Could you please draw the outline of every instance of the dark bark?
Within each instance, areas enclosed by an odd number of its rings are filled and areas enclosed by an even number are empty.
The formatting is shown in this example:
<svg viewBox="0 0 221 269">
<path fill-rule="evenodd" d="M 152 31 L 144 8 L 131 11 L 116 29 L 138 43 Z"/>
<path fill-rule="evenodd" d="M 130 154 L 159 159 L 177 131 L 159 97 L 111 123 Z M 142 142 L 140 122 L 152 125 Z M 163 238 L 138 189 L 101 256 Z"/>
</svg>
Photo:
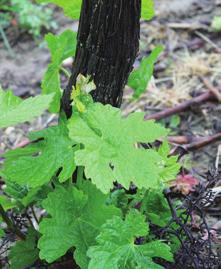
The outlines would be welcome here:
<svg viewBox="0 0 221 269">
<path fill-rule="evenodd" d="M 83 0 L 78 33 L 78 41 L 76 53 L 71 76 L 68 86 L 65 91 L 62 100 L 62 108 L 69 117 L 71 113 L 70 102 L 70 94 L 73 86 L 76 82 L 77 74 L 90 75 L 95 83 L 97 88 L 92 94 L 95 101 L 97 101 L 119 107 L 121 105 L 123 90 L 133 66 L 138 51 L 139 45 L 140 24 L 141 0 Z"/>
</svg>

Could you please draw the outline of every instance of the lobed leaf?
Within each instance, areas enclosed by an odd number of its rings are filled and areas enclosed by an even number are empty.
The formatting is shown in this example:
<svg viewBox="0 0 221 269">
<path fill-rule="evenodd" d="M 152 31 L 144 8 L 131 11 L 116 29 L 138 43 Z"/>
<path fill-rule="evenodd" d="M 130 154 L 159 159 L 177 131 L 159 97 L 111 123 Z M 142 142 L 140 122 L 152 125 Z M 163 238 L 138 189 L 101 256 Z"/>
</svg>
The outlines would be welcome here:
<svg viewBox="0 0 221 269">
<path fill-rule="evenodd" d="M 117 269 L 136 268 L 143 269 L 147 268 L 152 269 L 164 268 L 152 262 L 152 258 L 159 257 L 169 261 L 174 261 L 170 251 L 170 247 L 160 241 L 152 241 L 141 245 L 136 244 L 136 239 L 147 236 L 149 233 L 149 229 L 144 216 L 137 211 L 134 210 L 129 212 L 124 221 L 119 217 L 116 216 L 106 222 L 102 227 L 101 232 L 97 238 L 97 245 L 90 247 L 87 253 L 91 259 L 89 263 L 88 269 Z"/>
<path fill-rule="evenodd" d="M 47 212 L 50 216 L 49 218 L 45 218 L 40 224 L 39 230 L 42 235 L 38 243 L 38 247 L 40 250 L 40 258 L 50 263 L 54 261 L 65 254 L 70 248 L 74 246 L 74 241 L 76 237 L 76 219 L 80 216 L 83 209 L 87 202 L 87 196 L 82 192 L 73 187 L 66 189 L 61 186 L 57 186 L 54 192 L 50 193 L 47 199 L 42 203 Z"/>
<path fill-rule="evenodd" d="M 34 263 L 38 258 L 38 252 L 39 252 L 36 246 L 36 242 L 37 236 L 35 231 L 31 229 L 28 232 L 28 233 L 27 237 L 25 241 L 17 241 L 16 243 L 11 249 L 10 254 L 9 252 L 10 269 L 20 269 L 28 267 L 34 264 Z"/>
<path fill-rule="evenodd" d="M 0 128 L 4 128 L 7 127 L 28 121 L 30 121 L 39 116 L 48 108 L 53 98 L 53 94 L 47 95 L 40 95 L 35 97 L 31 97 L 23 101 L 22 99 L 14 95 L 13 95 L 12 91 L 3 91 L 0 87 Z"/>
<path fill-rule="evenodd" d="M 85 113 L 75 113 L 68 124 L 69 132 L 70 137 L 76 142 L 85 146 L 81 149 L 76 151 L 75 156 L 75 160 L 77 165 L 85 167 L 85 174 L 87 178 L 91 178 L 92 181 L 102 192 L 107 193 L 113 188 L 113 182 L 117 181 L 128 190 L 132 181 L 138 188 L 156 188 L 159 184 L 165 175 L 164 171 L 167 167 L 167 163 L 164 158 L 157 152 L 151 149 L 145 150 L 146 149 L 136 147 L 136 143 L 140 142 L 147 143 L 151 143 L 158 139 L 167 135 L 168 131 L 163 127 L 153 121 L 143 121 L 144 113 L 134 113 L 127 117 L 126 119 L 122 118 L 120 110 L 109 105 L 104 105 L 96 103 L 89 106 Z"/>
<path fill-rule="evenodd" d="M 116 208 L 112 206 L 108 206 L 105 204 L 107 197 L 103 194 L 92 184 L 88 180 L 79 184 L 78 183 L 79 191 L 75 186 L 67 189 L 58 185 L 54 192 L 49 194 L 48 198 L 42 204 L 50 216 L 50 218 L 43 220 L 40 225 L 40 231 L 42 235 L 38 245 L 40 249 L 40 255 L 41 259 L 45 259 L 49 262 L 52 262 L 62 256 L 72 247 L 76 248 L 74 255 L 74 257 L 81 269 L 87 269 L 88 265 L 89 259 L 86 255 L 88 248 L 94 244 L 96 236 L 98 235 L 101 227 L 106 221 L 116 215 L 120 216 L 120 211 Z"/>
<path fill-rule="evenodd" d="M 8 181 L 34 188 L 41 186 L 50 181 L 56 174 L 61 167 L 62 169 L 58 176 L 60 182 L 63 182 L 70 178 L 75 169 L 74 154 L 75 148 L 72 147 L 74 143 L 70 140 L 66 126 L 62 124 L 48 128 L 30 135 L 30 139 L 34 141 L 38 140 L 38 142 L 33 143 L 24 148 L 9 151 L 4 155 L 6 159 L 3 166 L 2 174 Z"/>
</svg>

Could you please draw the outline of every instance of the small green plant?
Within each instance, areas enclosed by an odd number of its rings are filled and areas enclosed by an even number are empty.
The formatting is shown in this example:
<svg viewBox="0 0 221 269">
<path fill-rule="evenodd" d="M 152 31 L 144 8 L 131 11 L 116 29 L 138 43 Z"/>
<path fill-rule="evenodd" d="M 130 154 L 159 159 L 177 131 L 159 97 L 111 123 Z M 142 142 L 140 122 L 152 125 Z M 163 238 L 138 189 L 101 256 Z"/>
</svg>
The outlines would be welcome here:
<svg viewBox="0 0 221 269">
<path fill-rule="evenodd" d="M 163 268 L 154 264 L 152 257 L 160 257 L 173 262 L 170 247 L 162 242 L 149 239 L 148 218 L 152 219 L 155 224 L 161 226 L 163 221 L 168 219 L 168 213 L 159 220 L 149 209 L 146 215 L 146 194 L 140 201 L 143 205 L 142 213 L 135 209 L 135 205 L 126 203 L 127 211 L 111 201 L 116 182 L 120 183 L 125 190 L 129 190 L 132 183 L 142 190 L 156 189 L 161 192 L 167 181 L 175 177 L 179 169 L 176 157 L 168 157 L 169 148 L 166 142 L 158 150 L 154 149 L 144 150 L 138 146 L 138 142 L 152 142 L 167 135 L 167 130 L 152 121 L 143 122 L 143 113 L 133 113 L 126 119 L 122 118 L 119 109 L 93 102 L 89 94 L 82 91 L 73 104 L 74 113 L 70 120 L 61 118 L 58 125 L 30 135 L 31 144 L 24 148 L 10 151 L 4 155 L 5 159 L 1 175 L 16 195 L 6 189 L 5 193 L 16 200 L 15 207 L 22 212 L 38 200 L 38 206 L 45 209 L 48 215 L 41 220 L 38 232 L 33 230 L 28 232 L 26 241 L 17 243 L 12 249 L 10 255 L 12 268 L 20 269 L 34 263 L 38 258 L 35 248 L 34 242 L 38 238 L 39 257 L 49 263 L 56 261 L 72 248 L 76 249 L 74 253 L 75 260 L 81 268 L 101 268 L 99 262 L 102 254 L 103 268 L 114 268 L 110 265 L 120 269 L 124 263 L 129 268 L 142 268 L 145 264 L 153 268 Z M 6 112 L 0 121 L 2 127 L 6 127 L 6 117 L 10 122 L 17 123 L 28 120 L 39 113 L 39 107 L 34 98 L 18 104 L 9 104 L 10 112 Z M 30 102 L 33 114 L 26 117 L 16 111 L 22 107 L 27 108 Z M 41 97 L 43 111 L 54 96 L 46 95 Z M 23 249 L 28 252 L 23 254 L 22 267 L 20 263 L 17 267 L 14 263 Z M 18 200 L 16 190 L 16 185 L 26 190 Z M 3 98 L 2 105 L 7 106 L 9 98 Z M 136 239 L 143 237 L 143 244 L 136 244 Z M 74 170 L 78 172 L 76 178 L 72 177 Z M 77 100 L 83 105 L 76 106 Z M 115 243 L 117 236 L 121 238 Z M 1 92 L 5 96 L 10 94 Z M 85 88 L 81 85 L 80 89 Z"/>
<path fill-rule="evenodd" d="M 130 86 L 134 91 L 133 98 L 138 99 L 145 91 L 153 75 L 154 67 L 155 62 L 163 50 L 163 46 L 157 46 L 151 53 L 148 57 L 144 57 L 142 60 L 140 65 L 138 69 L 134 70 L 130 75 L 128 81 L 128 86 Z"/>
<path fill-rule="evenodd" d="M 9 5 L 7 0 L 0 0 L 0 25 L 2 28 L 6 27 L 10 24 L 10 20 L 12 19 L 11 13 L 16 11 L 15 7 L 14 7 L 10 5 Z"/>
<path fill-rule="evenodd" d="M 56 22 L 52 18 L 52 10 L 46 7 L 34 4 L 31 0 L 13 0 L 7 1 L 1 0 L 0 5 L 1 14 L 0 19 L 0 24 L 4 27 L 8 26 L 12 20 L 15 16 L 20 28 L 25 30 L 36 38 L 40 36 L 42 28 L 44 28 L 48 30 L 57 27 Z"/>
<path fill-rule="evenodd" d="M 4 180 L 6 187 L 0 201 L 0 236 L 4 237 L 6 232 L 11 232 L 17 235 L 18 241 L 11 248 L 9 259 L 11 269 L 21 269 L 32 266 L 39 268 L 46 268 L 52 263 L 61 262 L 72 255 L 75 262 L 81 269 L 135 269 L 159 269 L 163 268 L 154 258 L 158 258 L 173 263 L 174 240 L 161 241 L 152 233 L 150 226 L 164 227 L 170 219 L 171 213 L 163 194 L 163 189 L 167 186 L 167 182 L 174 179 L 179 171 L 180 167 L 176 156 L 169 156 L 170 148 L 166 140 L 168 130 L 153 121 L 144 121 L 144 113 L 139 112 L 131 114 L 126 119 L 122 115 L 120 109 L 93 101 L 91 91 L 95 90 L 96 86 L 90 78 L 79 75 L 71 95 L 73 113 L 69 120 L 61 111 L 57 125 L 29 134 L 30 142 L 26 147 L 8 151 L 3 155 L 4 161 L 0 174 Z M 73 45 L 76 35 L 68 30 L 58 36 L 47 34 L 46 39 L 51 53 L 52 59 L 42 83 L 43 95 L 28 99 L 23 101 L 8 91 L 0 90 L 0 127 L 2 128 L 31 120 L 47 109 L 54 113 L 58 113 L 61 94 L 60 81 L 61 63 L 68 57 L 74 55 Z M 29 217 L 30 226 L 25 224 L 21 229 L 12 221 L 7 213 L 9 210 L 25 215 L 31 214 L 35 221 L 35 226 Z M 76 7 L 71 5 L 72 1 L 46 1 L 54 2 L 63 7 L 67 14 L 75 18 L 78 8 L 74 14 L 68 12 Z M 160 147 L 154 147 L 154 142 L 159 139 L 164 140 Z M 152 148 L 144 149 L 140 143 L 152 144 Z M 36 214 L 35 209 L 44 210 L 45 214 Z"/>
</svg>

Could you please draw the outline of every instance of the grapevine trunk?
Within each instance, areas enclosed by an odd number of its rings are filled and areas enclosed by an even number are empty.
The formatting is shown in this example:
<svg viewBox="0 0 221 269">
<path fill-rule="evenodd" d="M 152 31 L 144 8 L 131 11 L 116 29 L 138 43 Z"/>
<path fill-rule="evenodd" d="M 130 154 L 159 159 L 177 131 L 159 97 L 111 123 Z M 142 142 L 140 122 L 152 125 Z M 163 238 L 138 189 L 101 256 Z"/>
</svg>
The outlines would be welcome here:
<svg viewBox="0 0 221 269">
<path fill-rule="evenodd" d="M 121 105 L 123 90 L 133 66 L 138 50 L 139 44 L 141 5 L 141 0 L 105 0 L 101 1 L 97 0 L 83 0 L 79 25 L 77 48 L 71 76 L 68 86 L 65 91 L 62 100 L 62 107 L 68 116 L 71 116 L 70 95 L 72 88 L 76 81 L 78 74 L 90 75 L 97 87 L 93 94 L 94 100 L 106 104 L 108 103 L 117 107 Z"/>
</svg>

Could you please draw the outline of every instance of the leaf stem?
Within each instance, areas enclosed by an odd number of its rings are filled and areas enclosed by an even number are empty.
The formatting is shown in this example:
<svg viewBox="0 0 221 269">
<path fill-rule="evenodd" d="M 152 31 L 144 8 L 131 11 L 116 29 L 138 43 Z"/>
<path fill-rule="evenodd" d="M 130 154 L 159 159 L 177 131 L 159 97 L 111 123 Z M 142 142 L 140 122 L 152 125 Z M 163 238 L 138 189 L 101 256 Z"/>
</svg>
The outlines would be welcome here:
<svg viewBox="0 0 221 269">
<path fill-rule="evenodd" d="M 71 76 L 68 70 L 61 66 L 60 67 L 60 71 L 62 71 L 67 78 L 70 78 Z"/>
<path fill-rule="evenodd" d="M 26 237 L 25 236 L 19 229 L 15 226 L 14 225 L 10 218 L 8 217 L 6 212 L 0 203 L 0 214 L 2 217 L 4 221 L 7 225 L 9 230 L 17 235 L 20 239 L 25 240 Z"/>
</svg>

